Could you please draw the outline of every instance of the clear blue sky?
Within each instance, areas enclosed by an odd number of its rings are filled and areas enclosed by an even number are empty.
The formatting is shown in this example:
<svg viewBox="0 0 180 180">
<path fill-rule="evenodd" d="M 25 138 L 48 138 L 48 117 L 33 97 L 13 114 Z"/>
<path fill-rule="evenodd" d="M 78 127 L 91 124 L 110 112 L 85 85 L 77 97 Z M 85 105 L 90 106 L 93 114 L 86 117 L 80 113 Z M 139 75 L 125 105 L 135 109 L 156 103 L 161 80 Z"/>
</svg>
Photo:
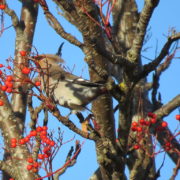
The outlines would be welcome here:
<svg viewBox="0 0 180 180">
<path fill-rule="evenodd" d="M 167 1 L 161 1 L 152 18 L 150 24 L 152 37 L 146 45 L 145 47 L 150 47 L 148 51 L 143 53 L 143 55 L 153 59 L 155 56 L 155 49 L 158 42 L 158 53 L 162 46 L 166 41 L 166 35 L 168 34 L 168 30 L 173 27 L 178 31 L 180 31 L 180 25 L 179 23 L 180 13 L 179 9 L 180 5 L 180 0 Z M 96 162 L 95 148 L 93 142 L 86 140 L 81 153 L 78 158 L 77 163 L 74 167 L 68 169 L 66 173 L 59 179 L 64 180 L 69 180 L 73 179 L 82 180 L 87 180 L 96 169 L 98 166 Z M 60 43 L 64 41 L 55 32 L 47 23 L 45 19 L 41 9 L 38 19 L 37 27 L 33 44 L 38 50 L 39 54 L 44 53 L 56 53 L 58 47 Z M 170 68 L 162 75 L 161 80 L 160 91 L 162 95 L 162 99 L 163 103 L 166 103 L 180 92 L 179 78 L 180 74 L 180 59 L 174 59 L 172 63 Z M 63 48 L 63 53 L 62 57 L 66 60 L 66 64 L 70 69 L 74 68 L 73 73 L 77 75 L 81 75 L 86 78 L 88 78 L 87 71 L 87 66 L 83 62 L 83 55 L 81 51 L 77 48 L 70 44 L 66 42 Z M 13 57 L 14 51 L 15 36 L 14 29 L 10 27 L 0 38 L 0 44 L 1 60 L 2 62 L 10 56 Z M 162 168 L 160 180 L 169 179 L 175 166 L 167 157 L 166 159 L 165 166 Z M 56 160 L 55 170 L 63 165 L 66 155 L 66 154 L 73 142 L 67 144 L 62 147 L 58 156 Z M 50 121 L 51 128 L 56 130 L 57 126 L 60 126 L 63 131 L 64 129 L 64 141 L 68 140 L 74 136 L 74 133 L 68 130 L 56 121 L 53 117 Z M 81 41 L 81 37 L 77 30 L 68 23 L 58 16 L 64 26 L 66 31 L 78 36 Z M 171 129 L 173 129 L 178 125 L 174 117 L 179 111 L 174 111 L 169 117 L 165 119 L 169 124 Z M 20 3 L 17 1 L 8 0 L 11 8 L 15 9 L 19 15 Z M 5 28 L 11 24 L 9 17 L 5 14 Z M 162 161 L 162 155 L 158 155 L 157 168 L 159 167 Z M 137 0 L 140 10 L 143 4 L 143 0 Z M 50 9 L 55 9 L 52 11 L 57 12 L 54 4 L 50 3 Z M 76 139 L 83 141 L 83 139 L 76 134 Z M 180 57 L 180 53 L 178 51 L 176 57 Z M 76 121 L 72 115 L 71 120 Z M 89 114 L 86 111 L 85 115 Z M 151 78 L 149 76 L 149 81 Z"/>
</svg>

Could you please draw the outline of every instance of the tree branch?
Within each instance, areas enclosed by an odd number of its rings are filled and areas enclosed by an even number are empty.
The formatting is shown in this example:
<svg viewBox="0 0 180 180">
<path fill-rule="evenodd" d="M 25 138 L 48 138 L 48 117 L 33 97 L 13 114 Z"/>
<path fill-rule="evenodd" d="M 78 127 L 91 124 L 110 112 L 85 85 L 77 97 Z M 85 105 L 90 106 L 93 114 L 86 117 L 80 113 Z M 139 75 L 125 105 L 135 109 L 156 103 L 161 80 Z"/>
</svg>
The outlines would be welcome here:
<svg viewBox="0 0 180 180">
<path fill-rule="evenodd" d="M 10 16 L 12 21 L 13 27 L 16 29 L 19 23 L 19 21 L 18 17 L 15 12 L 15 11 L 9 8 L 7 3 L 6 2 L 6 7 L 4 11 L 4 12 Z"/>
<path fill-rule="evenodd" d="M 175 149 L 178 151 L 167 151 L 168 154 L 175 164 L 177 164 L 179 156 L 180 149 L 180 145 L 169 129 L 167 128 L 163 131 L 157 131 L 155 127 L 151 127 L 154 129 L 152 130 L 156 137 L 157 134 L 157 138 L 162 147 L 167 143 L 167 137 L 171 137 L 171 142 L 173 149 Z M 177 95 L 176 97 L 171 100 L 171 101 L 154 112 L 157 116 L 157 117 L 160 121 L 158 122 L 163 122 L 160 120 L 168 115 L 174 110 L 178 107 L 180 106 L 180 95 Z"/>
<path fill-rule="evenodd" d="M 107 50 L 104 47 L 103 49 L 100 43 L 99 45 L 96 41 L 96 50 L 103 56 L 108 59 L 111 63 L 120 65 L 121 66 L 130 67 L 134 67 L 135 65 L 135 63 L 131 62 L 130 61 L 128 58 L 122 55 L 118 54 L 116 54 Z"/>
<path fill-rule="evenodd" d="M 136 75 L 136 79 L 139 80 L 142 78 L 146 77 L 149 73 L 156 69 L 157 67 L 168 53 L 172 43 L 179 39 L 180 39 L 180 33 L 177 33 L 177 34 L 170 36 L 165 44 L 162 49 L 158 57 L 154 60 L 148 64 L 144 65 L 141 72 Z"/>
<path fill-rule="evenodd" d="M 84 43 L 82 43 L 69 33 L 65 32 L 65 31 L 61 24 L 60 23 L 53 15 L 48 9 L 49 8 L 44 8 L 42 4 L 40 2 L 40 4 L 42 7 L 44 11 L 44 13 L 49 24 L 57 33 L 58 34 L 63 38 L 70 42 L 71 44 L 75 44 L 73 45 L 80 47 L 78 48 L 82 48 L 83 44 Z"/>
<path fill-rule="evenodd" d="M 145 0 L 145 4 L 143 9 L 140 15 L 140 17 L 138 23 L 136 27 L 137 27 L 137 31 L 134 41 L 133 39 L 133 44 L 131 48 L 128 52 L 128 56 L 131 62 L 137 62 L 139 59 L 140 52 L 142 48 L 144 39 L 146 32 L 147 27 L 149 23 L 149 22 L 154 10 L 158 4 L 159 2 L 159 0 Z"/>
<path fill-rule="evenodd" d="M 160 108 L 154 112 L 157 116 L 158 119 L 161 119 L 167 116 L 174 110 L 178 107 L 180 106 L 180 95 L 178 95 L 175 97 L 165 105 L 164 105 Z"/>
<path fill-rule="evenodd" d="M 76 127 L 76 126 L 71 120 L 66 117 L 62 116 L 61 115 L 58 109 L 58 108 L 55 107 L 51 113 L 62 123 L 71 130 L 83 137 L 87 139 L 95 140 L 97 139 L 97 135 L 92 133 L 88 134 L 85 132 Z"/>
</svg>

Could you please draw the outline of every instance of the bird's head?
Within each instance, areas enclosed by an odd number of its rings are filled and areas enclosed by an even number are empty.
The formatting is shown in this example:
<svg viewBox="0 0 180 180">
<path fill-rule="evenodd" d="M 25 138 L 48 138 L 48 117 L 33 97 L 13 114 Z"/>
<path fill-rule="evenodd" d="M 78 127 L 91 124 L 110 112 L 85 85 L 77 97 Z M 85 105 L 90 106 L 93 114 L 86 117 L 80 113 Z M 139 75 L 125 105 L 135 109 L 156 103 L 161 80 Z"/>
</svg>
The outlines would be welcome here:
<svg viewBox="0 0 180 180">
<path fill-rule="evenodd" d="M 60 63 L 64 63 L 64 60 L 58 56 L 57 55 L 49 54 L 41 54 L 43 55 L 39 55 L 35 57 L 36 62 L 39 64 L 41 68 L 45 68 L 53 66 L 56 66 Z"/>
</svg>

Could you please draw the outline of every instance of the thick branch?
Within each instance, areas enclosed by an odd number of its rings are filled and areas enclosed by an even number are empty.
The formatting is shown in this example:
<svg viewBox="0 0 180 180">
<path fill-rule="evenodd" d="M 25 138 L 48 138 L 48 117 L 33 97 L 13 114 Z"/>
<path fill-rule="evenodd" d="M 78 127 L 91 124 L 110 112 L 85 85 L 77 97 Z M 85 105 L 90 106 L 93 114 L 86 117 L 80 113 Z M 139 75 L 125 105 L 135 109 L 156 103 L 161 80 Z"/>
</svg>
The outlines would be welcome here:
<svg viewBox="0 0 180 180">
<path fill-rule="evenodd" d="M 169 102 L 165 105 L 160 108 L 156 111 L 155 112 L 156 116 L 157 114 L 158 119 L 161 119 L 167 116 L 174 110 L 178 107 L 180 106 L 180 95 L 178 95 Z"/>
<path fill-rule="evenodd" d="M 113 64 L 117 64 L 121 66 L 130 67 L 132 67 L 136 64 L 132 62 L 130 62 L 130 60 L 126 57 L 124 56 L 119 54 L 115 54 L 112 52 L 108 51 L 104 48 L 102 48 L 101 44 L 97 44 L 97 41 L 96 43 L 96 49 L 100 54 L 106 58 Z"/>
</svg>

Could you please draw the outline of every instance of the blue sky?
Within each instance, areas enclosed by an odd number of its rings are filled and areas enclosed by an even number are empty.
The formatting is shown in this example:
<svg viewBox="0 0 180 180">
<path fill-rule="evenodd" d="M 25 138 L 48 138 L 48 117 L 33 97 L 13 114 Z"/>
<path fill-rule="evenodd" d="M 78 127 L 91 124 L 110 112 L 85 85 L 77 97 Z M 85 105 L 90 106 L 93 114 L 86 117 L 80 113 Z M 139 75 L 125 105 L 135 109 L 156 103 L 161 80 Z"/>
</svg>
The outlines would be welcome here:
<svg viewBox="0 0 180 180">
<path fill-rule="evenodd" d="M 88 78 L 87 69 L 87 65 L 83 61 L 84 54 L 79 49 L 68 43 L 58 36 L 52 28 L 48 25 L 40 7 L 40 13 L 38 17 L 38 22 L 33 44 L 38 50 L 39 54 L 44 53 L 56 53 L 58 47 L 61 42 L 65 42 L 62 53 L 62 57 L 66 60 L 66 65 L 71 69 L 73 69 L 73 73 L 77 75 L 81 75 L 86 78 Z M 161 1 L 158 7 L 156 8 L 150 23 L 149 27 L 151 27 L 150 33 L 153 34 L 151 38 L 145 46 L 149 48 L 147 52 L 143 52 L 143 55 L 149 58 L 153 59 L 155 56 L 155 50 L 158 42 L 158 53 L 166 41 L 166 37 L 170 28 L 174 28 L 178 31 L 180 31 L 180 26 L 179 21 L 180 13 L 179 9 L 180 5 L 180 0 L 174 0 L 172 1 Z M 77 163 L 75 166 L 67 170 L 67 172 L 59 179 L 64 180 L 76 179 L 81 180 L 87 180 L 96 169 L 98 166 L 96 162 L 95 148 L 93 142 L 87 140 L 83 146 L 81 153 L 78 158 Z M 180 92 L 180 87 L 178 79 L 180 75 L 179 71 L 180 67 L 180 59 L 174 59 L 170 67 L 162 76 L 160 82 L 161 82 L 160 89 L 159 89 L 162 95 L 162 99 L 163 103 L 166 103 Z M 11 29 L 6 30 L 0 38 L 0 47 L 1 57 L 0 61 L 4 62 L 4 60 L 11 56 L 13 57 L 14 55 L 15 33 L 13 28 L 9 28 Z M 67 153 L 70 147 L 74 142 L 63 145 L 56 160 L 56 163 L 54 168 L 55 170 L 63 165 Z M 50 120 L 50 128 L 56 130 L 58 125 L 64 132 L 64 141 L 71 139 L 75 134 L 64 127 L 60 124 L 56 122 L 55 118 L 52 117 Z M 175 166 L 167 157 L 166 162 L 164 167 L 162 169 L 161 176 L 159 180 L 169 179 Z M 78 31 L 61 17 L 57 16 L 61 21 L 64 26 L 66 31 L 71 33 L 76 36 L 77 36 L 80 41 L 81 37 Z M 168 122 L 171 129 L 174 129 L 178 124 L 174 117 L 178 112 L 176 109 L 169 117 L 164 119 Z M 16 1 L 9 0 L 10 7 L 16 10 L 19 15 L 20 9 L 20 3 Z M 5 27 L 11 25 L 9 17 L 5 14 Z M 157 168 L 159 167 L 162 161 L 162 155 L 158 155 Z M 140 10 L 143 4 L 143 0 L 137 0 Z M 50 3 L 50 8 L 56 13 L 56 6 Z M 83 139 L 76 134 L 76 139 L 83 141 Z M 71 119 L 76 122 L 75 116 L 71 116 Z M 178 51 L 175 57 L 180 57 L 180 53 Z M 148 79 L 151 80 L 151 74 Z M 64 111 L 64 115 L 68 111 Z M 85 111 L 85 115 L 89 114 Z M 144 61 L 145 64 L 149 61 Z"/>
</svg>

